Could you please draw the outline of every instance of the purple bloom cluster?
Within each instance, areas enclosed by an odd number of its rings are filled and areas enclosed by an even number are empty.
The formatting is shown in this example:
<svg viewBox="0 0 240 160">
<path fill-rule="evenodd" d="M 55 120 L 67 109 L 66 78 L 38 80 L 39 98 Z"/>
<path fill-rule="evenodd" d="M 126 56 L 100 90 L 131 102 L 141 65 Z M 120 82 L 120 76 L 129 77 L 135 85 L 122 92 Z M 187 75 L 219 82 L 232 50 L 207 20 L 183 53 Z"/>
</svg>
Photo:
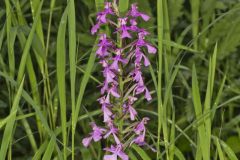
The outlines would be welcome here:
<svg viewBox="0 0 240 160">
<path fill-rule="evenodd" d="M 144 29 L 138 27 L 138 18 L 148 21 L 151 18 L 147 15 L 138 11 L 137 4 L 132 4 L 130 9 L 125 17 L 120 17 L 118 11 L 116 3 L 105 2 L 105 9 L 97 14 L 97 23 L 91 28 L 91 33 L 94 34 L 99 30 L 101 25 L 108 24 L 113 25 L 116 33 L 119 35 L 118 41 L 111 39 L 104 33 L 100 34 L 98 46 L 96 53 L 103 68 L 102 74 L 103 72 L 104 81 L 101 87 L 101 93 L 102 97 L 97 100 L 100 103 L 103 115 L 103 121 L 107 126 L 103 128 L 99 127 L 94 123 L 90 123 L 93 131 L 88 136 L 81 141 L 85 147 L 88 147 L 91 141 L 97 142 L 102 139 L 109 139 L 112 144 L 109 148 L 103 149 L 111 155 L 105 155 L 103 160 L 117 160 L 118 157 L 123 160 L 128 160 L 128 157 L 124 150 L 133 143 L 141 146 L 146 144 L 145 140 L 146 130 L 145 126 L 149 118 L 145 117 L 138 122 L 137 113 L 133 106 L 135 101 L 137 101 L 139 95 L 144 94 L 145 99 L 149 102 L 152 98 L 150 93 L 144 82 L 141 69 L 143 65 L 146 67 L 150 65 L 150 61 L 145 54 L 144 50 L 151 54 L 155 54 L 156 50 L 150 43 L 145 40 L 145 37 L 150 34 Z M 115 17 L 118 22 L 114 23 L 110 18 L 110 16 Z M 129 127 L 126 122 L 131 122 L 129 121 L 136 122 Z M 121 45 L 119 45 L 119 41 L 121 41 Z"/>
</svg>

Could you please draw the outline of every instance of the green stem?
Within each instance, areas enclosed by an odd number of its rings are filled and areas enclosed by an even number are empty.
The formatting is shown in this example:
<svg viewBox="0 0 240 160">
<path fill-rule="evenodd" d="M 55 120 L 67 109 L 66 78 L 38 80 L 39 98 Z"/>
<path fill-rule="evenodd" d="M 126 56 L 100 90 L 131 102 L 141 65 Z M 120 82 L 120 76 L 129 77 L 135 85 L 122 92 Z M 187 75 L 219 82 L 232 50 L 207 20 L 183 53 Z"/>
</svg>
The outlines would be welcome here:
<svg viewBox="0 0 240 160">
<path fill-rule="evenodd" d="M 123 104 L 124 90 L 123 91 L 124 85 L 124 81 L 122 75 L 123 77 L 123 69 L 122 65 L 120 65 L 119 80 L 119 84 L 120 98 L 119 113 L 119 119 L 120 117 L 119 126 L 119 134 L 120 132 L 119 136 L 120 140 L 124 137 L 122 137 L 123 125 L 123 110 L 122 108 Z M 119 34 L 117 35 L 118 41 L 118 47 L 121 48 L 122 48 L 122 39 L 121 39 Z"/>
</svg>

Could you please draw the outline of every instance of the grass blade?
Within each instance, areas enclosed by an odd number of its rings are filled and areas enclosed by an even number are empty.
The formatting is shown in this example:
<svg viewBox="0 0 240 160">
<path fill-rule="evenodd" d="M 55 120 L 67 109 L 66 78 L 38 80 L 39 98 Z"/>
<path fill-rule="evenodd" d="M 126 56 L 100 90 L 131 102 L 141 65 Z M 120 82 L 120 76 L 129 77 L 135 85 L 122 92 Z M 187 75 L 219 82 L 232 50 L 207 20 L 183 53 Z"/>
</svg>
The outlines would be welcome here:
<svg viewBox="0 0 240 160">
<path fill-rule="evenodd" d="M 176 156 L 179 160 L 185 160 L 185 158 L 182 152 L 176 147 L 174 148 L 174 152 Z"/>
<path fill-rule="evenodd" d="M 94 46 L 89 58 L 84 75 L 82 79 L 80 87 L 78 96 L 75 110 L 72 114 L 73 115 L 72 120 L 72 140 L 73 138 L 72 142 L 74 141 L 75 129 L 78 119 L 79 113 L 81 106 L 83 97 L 85 90 L 86 87 L 88 82 L 91 75 L 91 72 L 94 65 L 96 55 L 95 52 L 96 52 L 98 39 L 96 39 Z"/>
<path fill-rule="evenodd" d="M 39 149 L 36 151 L 32 159 L 33 160 L 38 160 L 42 157 L 41 156 L 46 149 L 48 145 L 47 141 L 43 142 Z"/>
<path fill-rule="evenodd" d="M 217 150 L 219 157 L 220 160 L 225 160 L 224 155 L 224 154 L 221 147 L 218 139 L 214 139 L 214 141 L 217 147 Z"/>
<path fill-rule="evenodd" d="M 199 29 L 199 14 L 200 4 L 200 0 L 190 0 L 191 4 L 191 8 L 192 14 L 191 13 L 192 27 L 192 32 L 193 38 L 198 38 L 197 37 Z M 194 41 L 194 49 L 198 50 L 196 49 L 198 49 L 198 40 L 196 39 Z"/>
<path fill-rule="evenodd" d="M 66 151 L 67 143 L 67 139 L 66 120 L 66 93 L 65 80 L 65 76 L 66 68 L 65 70 L 66 63 L 66 59 L 65 54 L 66 56 L 65 47 L 65 36 L 67 20 L 67 15 L 68 11 L 66 8 L 61 19 L 60 25 L 58 30 L 57 43 L 57 52 L 56 56 L 57 62 L 56 67 L 57 65 L 56 71 L 57 69 L 57 80 L 59 97 L 60 105 L 61 123 L 63 143 L 63 147 L 64 157 L 66 159 L 67 152 Z"/>
<path fill-rule="evenodd" d="M 54 152 L 54 147 L 56 142 L 54 138 L 51 138 L 50 142 L 49 143 L 43 156 L 42 160 L 50 160 L 52 156 L 53 150 Z"/>
<path fill-rule="evenodd" d="M 20 99 L 22 94 L 24 81 L 24 76 L 23 79 L 19 87 L 14 99 L 13 104 L 11 109 L 10 114 L 12 113 L 13 115 L 9 120 L 6 125 L 3 136 L 3 140 L 1 145 L 0 154 L 0 160 L 5 160 L 7 152 L 7 149 L 10 143 L 11 139 L 13 135 L 13 129 L 16 117 L 16 115 L 18 108 Z"/>
<path fill-rule="evenodd" d="M 163 5 L 162 0 L 158 0 L 157 3 L 157 23 L 158 41 L 158 76 L 157 74 L 158 80 L 157 96 L 158 98 L 158 131 L 157 148 L 157 160 L 160 158 L 160 138 L 161 126 L 163 115 L 162 99 L 162 95 L 161 91 L 162 87 L 162 53 L 163 43 L 162 45 L 163 37 Z"/>
<path fill-rule="evenodd" d="M 212 136 L 214 140 L 215 139 L 219 141 L 224 152 L 226 153 L 230 160 L 238 160 L 238 159 L 234 152 L 225 142 L 221 140 L 217 137 L 216 136 Z"/>
<path fill-rule="evenodd" d="M 200 119 L 198 118 L 202 117 L 202 107 L 201 100 L 200 96 L 198 83 L 196 70 L 194 65 L 193 64 L 192 75 L 192 93 L 194 106 L 196 117 L 196 119 Z M 207 147 L 208 145 L 208 141 L 206 139 L 206 132 L 205 128 L 204 123 L 200 123 L 199 125 L 198 123 L 198 130 L 199 142 L 201 150 L 202 155 L 204 160 L 208 160 L 210 158 L 209 154 L 209 151 Z"/>
<path fill-rule="evenodd" d="M 133 146 L 132 144 L 132 147 L 140 156 L 143 160 L 151 160 L 151 159 L 143 149 L 138 146 L 134 144 Z"/>
<path fill-rule="evenodd" d="M 71 96 L 72 114 L 73 116 L 75 112 L 75 88 L 76 70 L 76 30 L 75 13 L 75 7 L 74 0 L 68 0 L 69 5 L 68 8 L 68 21 L 69 39 L 69 55 L 70 73 L 70 82 Z M 74 159 L 74 142 L 74 138 L 72 138 L 72 159 Z M 66 150 L 64 150 L 64 159 L 66 159 Z M 73 133 L 73 130 L 72 131 Z"/>
<path fill-rule="evenodd" d="M 25 45 L 22 56 L 20 63 L 18 74 L 17 80 L 18 80 L 19 83 L 22 80 L 24 73 L 26 62 L 30 48 L 33 38 L 38 22 L 38 21 L 40 17 L 41 10 L 43 2 L 42 0 L 40 4 L 39 4 L 35 20 L 34 21 L 30 32 Z"/>
</svg>

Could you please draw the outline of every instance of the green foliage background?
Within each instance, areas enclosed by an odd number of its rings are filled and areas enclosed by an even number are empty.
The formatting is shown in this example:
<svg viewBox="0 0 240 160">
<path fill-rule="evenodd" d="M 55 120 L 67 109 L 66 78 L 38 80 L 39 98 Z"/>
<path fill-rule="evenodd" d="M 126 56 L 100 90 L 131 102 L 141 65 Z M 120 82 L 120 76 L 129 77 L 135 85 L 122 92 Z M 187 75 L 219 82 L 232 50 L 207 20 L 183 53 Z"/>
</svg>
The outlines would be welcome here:
<svg viewBox="0 0 240 160">
<path fill-rule="evenodd" d="M 101 159 L 104 153 L 103 148 L 107 145 L 103 142 L 96 143 L 87 148 L 82 147 L 81 141 L 91 130 L 89 123 L 93 120 L 101 125 L 102 117 L 99 105 L 96 101 L 100 94 L 98 87 L 102 80 L 101 68 L 97 63 L 95 56 L 97 37 L 90 34 L 90 28 L 94 24 L 97 11 L 102 8 L 104 0 L 0 0 L 0 7 L 0 145 L 0 160 L 53 159 Z M 153 99 L 150 103 L 141 100 L 135 105 L 140 116 L 148 116 L 151 120 L 148 126 L 147 142 L 158 151 L 154 152 L 149 149 L 133 146 L 126 151 L 131 159 L 171 159 L 192 159 L 203 160 L 218 159 L 222 160 L 227 159 L 236 160 L 240 158 L 240 78 L 240 47 L 240 0 L 119 0 L 124 2 L 119 7 L 128 8 L 130 4 L 137 2 L 140 10 L 150 15 L 152 19 L 148 22 L 140 24 L 151 32 L 150 40 L 158 49 L 158 54 L 150 57 L 152 63 L 151 67 L 144 70 L 145 80 L 151 91 Z"/>
</svg>

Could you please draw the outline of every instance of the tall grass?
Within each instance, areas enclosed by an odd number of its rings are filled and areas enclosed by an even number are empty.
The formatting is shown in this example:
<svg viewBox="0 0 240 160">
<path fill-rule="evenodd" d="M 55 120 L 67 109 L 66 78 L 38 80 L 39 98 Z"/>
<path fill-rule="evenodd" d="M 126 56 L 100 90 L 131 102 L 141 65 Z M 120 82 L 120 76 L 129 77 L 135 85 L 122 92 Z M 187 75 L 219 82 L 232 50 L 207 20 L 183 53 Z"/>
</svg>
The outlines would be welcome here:
<svg viewBox="0 0 240 160">
<path fill-rule="evenodd" d="M 53 159 L 65 160 L 70 159 L 96 159 L 100 160 L 105 153 L 103 149 L 107 144 L 100 142 L 93 144 L 88 148 L 84 148 L 81 142 L 90 129 L 89 121 L 102 122 L 102 113 L 96 101 L 100 96 L 98 87 L 101 83 L 101 67 L 96 63 L 95 54 L 97 47 L 98 37 L 90 35 L 90 29 L 93 24 L 97 12 L 103 8 L 104 0 L 84 0 L 80 1 L 68 0 L 53 0 L 49 1 L 37 0 L 5 0 L 0 2 L 0 144 L 0 160 L 11 159 L 42 159 L 46 160 Z M 159 0 L 155 1 L 147 0 L 120 0 L 119 5 L 119 10 L 122 15 L 129 9 L 132 3 L 137 2 L 140 10 L 151 15 L 151 20 L 144 24 L 140 24 L 148 29 L 151 34 L 149 41 L 153 42 L 158 49 L 157 57 L 150 57 L 151 67 L 144 69 L 145 80 L 151 91 L 153 100 L 147 103 L 140 98 L 136 106 L 140 116 L 150 117 L 150 122 L 147 126 L 147 133 L 146 142 L 150 145 L 147 147 L 141 147 L 133 145 L 126 150 L 130 158 L 134 160 L 140 159 L 147 160 L 154 159 L 179 160 L 192 159 L 202 160 L 218 159 L 223 160 L 227 159 L 236 160 L 240 158 L 240 132 L 239 125 L 240 121 L 239 110 L 240 99 L 239 64 L 240 27 L 240 6 L 237 1 L 197 0 Z M 109 27 L 102 30 L 108 32 Z"/>
</svg>

